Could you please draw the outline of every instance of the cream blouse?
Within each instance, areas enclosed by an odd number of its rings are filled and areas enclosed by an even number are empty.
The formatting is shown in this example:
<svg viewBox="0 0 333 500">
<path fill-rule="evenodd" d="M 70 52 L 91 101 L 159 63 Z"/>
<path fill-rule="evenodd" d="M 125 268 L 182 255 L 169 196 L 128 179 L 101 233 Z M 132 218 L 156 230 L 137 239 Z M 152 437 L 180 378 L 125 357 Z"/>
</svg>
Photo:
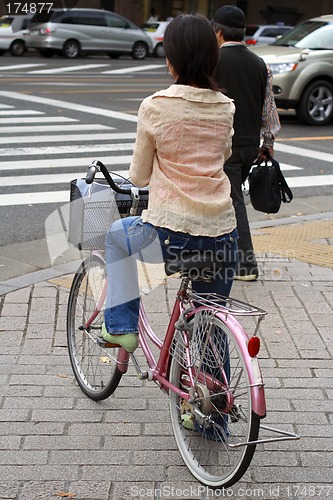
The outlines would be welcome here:
<svg viewBox="0 0 333 500">
<path fill-rule="evenodd" d="M 142 213 L 143 221 L 161 227 L 194 235 L 217 236 L 231 232 L 237 225 L 230 195 L 230 183 L 223 169 L 223 164 L 231 156 L 231 142 L 233 134 L 233 120 L 235 107 L 231 99 L 219 92 L 190 86 L 173 84 L 168 89 L 160 91 L 144 99 L 139 109 L 137 133 L 133 158 L 130 168 L 129 175 L 132 182 L 140 187 L 149 185 L 149 208 Z"/>
</svg>

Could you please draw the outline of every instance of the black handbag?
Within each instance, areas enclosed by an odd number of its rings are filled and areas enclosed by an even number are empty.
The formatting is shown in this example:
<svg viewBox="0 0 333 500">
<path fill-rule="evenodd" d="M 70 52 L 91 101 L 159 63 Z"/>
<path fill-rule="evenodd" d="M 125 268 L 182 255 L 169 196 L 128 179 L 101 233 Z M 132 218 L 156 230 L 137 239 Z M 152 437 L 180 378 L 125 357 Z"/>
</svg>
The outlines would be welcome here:
<svg viewBox="0 0 333 500">
<path fill-rule="evenodd" d="M 273 157 L 263 163 L 255 163 L 249 175 L 249 194 L 252 205 L 255 210 L 267 213 L 276 213 L 280 210 L 281 202 L 289 203 L 293 200 L 293 195 L 281 171 L 279 164 Z"/>
</svg>

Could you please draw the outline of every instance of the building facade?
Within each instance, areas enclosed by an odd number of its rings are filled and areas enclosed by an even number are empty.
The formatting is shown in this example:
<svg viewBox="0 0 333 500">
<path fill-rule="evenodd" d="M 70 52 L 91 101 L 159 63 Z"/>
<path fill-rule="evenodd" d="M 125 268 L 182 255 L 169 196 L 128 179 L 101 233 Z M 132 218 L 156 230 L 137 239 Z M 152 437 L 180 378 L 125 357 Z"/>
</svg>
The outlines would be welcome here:
<svg viewBox="0 0 333 500">
<path fill-rule="evenodd" d="M 220 0 L 59 0 L 53 2 L 55 6 L 80 7 L 99 8 L 116 12 L 124 16 L 139 25 L 146 21 L 150 16 L 151 9 L 154 9 L 160 20 L 164 20 L 169 17 L 174 17 L 182 12 L 189 12 L 194 11 L 199 12 L 205 15 L 209 18 L 212 18 L 216 10 L 223 5 L 232 4 L 237 6 L 245 12 L 248 24 L 256 23 L 261 24 L 274 24 L 277 22 L 281 22 L 292 25 L 309 18 L 325 14 L 333 14 L 333 0 Z M 5 2 L 0 2 L 0 15 L 6 14 L 5 7 Z"/>
</svg>

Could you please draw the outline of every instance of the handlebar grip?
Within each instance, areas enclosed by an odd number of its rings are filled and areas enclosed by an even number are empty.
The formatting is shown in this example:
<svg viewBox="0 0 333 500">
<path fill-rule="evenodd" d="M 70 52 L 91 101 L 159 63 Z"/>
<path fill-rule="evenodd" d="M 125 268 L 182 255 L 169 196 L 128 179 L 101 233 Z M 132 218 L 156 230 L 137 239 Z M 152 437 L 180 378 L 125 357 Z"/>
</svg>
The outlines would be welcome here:
<svg viewBox="0 0 333 500">
<path fill-rule="evenodd" d="M 97 169 L 96 166 L 92 165 L 91 165 L 88 170 L 85 180 L 87 184 L 92 184 L 92 183 L 94 180 Z"/>
</svg>

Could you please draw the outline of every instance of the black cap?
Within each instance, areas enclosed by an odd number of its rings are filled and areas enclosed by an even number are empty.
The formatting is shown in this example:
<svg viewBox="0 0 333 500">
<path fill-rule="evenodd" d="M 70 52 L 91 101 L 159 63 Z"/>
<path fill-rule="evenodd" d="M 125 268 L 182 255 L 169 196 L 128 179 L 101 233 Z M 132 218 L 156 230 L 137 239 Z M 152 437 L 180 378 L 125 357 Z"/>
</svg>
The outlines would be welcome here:
<svg viewBox="0 0 333 500">
<path fill-rule="evenodd" d="M 232 5 L 225 5 L 218 9 L 214 16 L 213 21 L 221 25 L 233 28 L 245 28 L 246 24 L 245 16 L 243 11 L 237 7 Z"/>
</svg>

